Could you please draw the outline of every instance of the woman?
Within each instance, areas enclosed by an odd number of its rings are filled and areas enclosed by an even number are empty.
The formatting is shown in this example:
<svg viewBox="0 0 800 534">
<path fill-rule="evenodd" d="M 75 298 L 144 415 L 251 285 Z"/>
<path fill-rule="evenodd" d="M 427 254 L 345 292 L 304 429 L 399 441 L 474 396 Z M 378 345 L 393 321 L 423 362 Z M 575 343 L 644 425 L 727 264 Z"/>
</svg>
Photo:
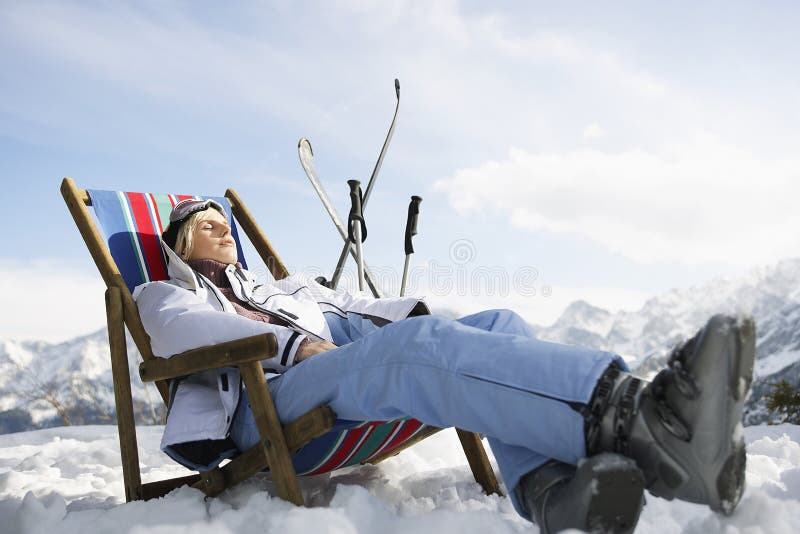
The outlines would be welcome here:
<svg viewBox="0 0 800 534">
<path fill-rule="evenodd" d="M 486 311 L 454 321 L 429 314 L 423 301 L 413 298 L 372 299 L 331 290 L 301 275 L 261 284 L 237 263 L 236 248 L 224 209 L 214 201 L 186 200 L 175 205 L 163 238 L 171 280 L 141 285 L 133 292 L 156 356 L 167 357 L 194 348 L 265 332 L 277 335 L 278 355 L 263 361 L 264 370 L 273 373 L 268 383 L 282 422 L 289 422 L 319 404 L 328 404 L 342 420 L 387 420 L 409 415 L 431 426 L 464 428 L 487 436 L 516 509 L 547 533 L 569 528 L 631 533 L 641 510 L 644 488 L 658 496 L 706 504 L 716 511 L 732 513 L 743 490 L 745 451 L 739 426 L 744 399 L 751 381 L 755 334 L 752 320 L 715 316 L 697 335 L 673 352 L 668 365 L 651 384 L 630 375 L 623 359 L 612 353 L 537 341 L 524 321 L 508 310 Z M 184 465 L 203 468 L 252 445 L 259 439 L 237 370 L 203 372 L 172 383 L 170 411 L 161 447 Z"/>
</svg>

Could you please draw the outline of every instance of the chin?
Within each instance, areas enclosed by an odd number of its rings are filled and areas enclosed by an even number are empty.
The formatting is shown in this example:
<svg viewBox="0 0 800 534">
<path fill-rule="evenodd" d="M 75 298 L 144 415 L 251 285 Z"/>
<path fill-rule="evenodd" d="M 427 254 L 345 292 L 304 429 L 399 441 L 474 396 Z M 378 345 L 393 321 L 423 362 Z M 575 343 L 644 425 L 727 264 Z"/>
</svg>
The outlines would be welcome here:
<svg viewBox="0 0 800 534">
<path fill-rule="evenodd" d="M 236 253 L 235 249 L 228 248 L 220 251 L 215 259 L 220 262 L 228 264 L 235 264 L 238 260 L 238 256 Z"/>
<path fill-rule="evenodd" d="M 226 255 L 222 254 L 224 255 L 218 255 L 212 258 L 212 259 L 221 263 L 228 264 L 235 264 L 238 260 L 238 258 L 234 255 L 235 256 Z"/>
</svg>

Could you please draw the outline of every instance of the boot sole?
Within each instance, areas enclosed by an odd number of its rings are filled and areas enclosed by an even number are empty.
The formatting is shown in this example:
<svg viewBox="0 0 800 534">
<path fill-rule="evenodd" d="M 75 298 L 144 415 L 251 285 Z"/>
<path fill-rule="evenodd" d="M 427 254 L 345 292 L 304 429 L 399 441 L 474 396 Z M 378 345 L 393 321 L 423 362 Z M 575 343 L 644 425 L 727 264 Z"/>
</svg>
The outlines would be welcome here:
<svg viewBox="0 0 800 534">
<path fill-rule="evenodd" d="M 742 426 L 742 413 L 743 405 L 751 384 L 755 355 L 755 325 L 751 317 L 739 322 L 736 340 L 738 357 L 735 361 L 731 377 L 732 381 L 729 385 L 732 397 L 736 404 L 733 419 L 737 422 L 732 431 L 730 451 L 716 480 L 717 494 L 720 500 L 711 508 L 730 516 L 741 498 L 745 486 L 746 452 Z"/>
<path fill-rule="evenodd" d="M 626 467 L 617 466 L 606 469 L 600 468 L 595 470 L 595 478 L 593 482 L 593 489 L 587 513 L 587 522 L 590 532 L 623 534 L 632 533 L 636 527 L 643 503 L 645 482 L 644 476 L 632 459 Z"/>
<path fill-rule="evenodd" d="M 688 442 L 671 439 L 662 440 L 672 460 L 671 465 L 664 463 L 659 467 L 662 472 L 661 482 L 653 489 L 656 495 L 668 498 L 676 497 L 687 501 L 708 504 L 712 510 L 728 515 L 733 512 L 741 497 L 745 483 L 746 453 L 741 423 L 744 401 L 751 383 L 755 351 L 755 324 L 749 318 L 738 321 L 731 317 L 715 316 L 707 324 L 691 355 L 687 357 L 686 368 L 693 376 L 700 377 L 700 394 L 696 400 L 685 400 L 676 390 L 667 396 L 672 406 L 682 406 L 683 416 L 692 419 L 693 435 Z M 664 435 L 663 429 L 654 429 L 655 433 Z M 727 376 L 715 379 L 721 372 Z"/>
</svg>

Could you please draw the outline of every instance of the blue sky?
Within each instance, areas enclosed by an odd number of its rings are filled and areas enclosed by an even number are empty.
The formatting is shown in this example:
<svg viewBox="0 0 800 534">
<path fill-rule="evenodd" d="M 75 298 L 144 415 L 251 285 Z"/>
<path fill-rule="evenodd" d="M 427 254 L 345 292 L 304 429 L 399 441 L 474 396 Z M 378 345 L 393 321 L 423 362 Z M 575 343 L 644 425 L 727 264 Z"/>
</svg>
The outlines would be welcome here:
<svg viewBox="0 0 800 534">
<path fill-rule="evenodd" d="M 394 109 L 393 78 L 401 81 L 401 107 L 397 130 L 367 210 L 366 258 L 396 284 L 403 261 L 402 236 L 409 195 L 424 197 L 412 265 L 416 268 L 413 289 L 436 305 L 468 312 L 497 305 L 517 309 L 533 322 L 550 323 L 570 301 L 580 298 L 611 309 L 637 308 L 648 296 L 798 255 L 799 140 L 797 9 L 791 2 L 515 2 L 337 2 L 0 2 L 0 178 L 14 196 L 0 261 L 4 302 L 0 337 L 64 339 L 103 326 L 102 285 L 57 190 L 64 175 L 89 188 L 221 194 L 230 186 L 240 193 L 292 269 L 331 272 L 342 245 L 297 162 L 296 143 L 303 135 L 313 142 L 319 173 L 340 213 L 348 210 L 346 179 L 368 180 Z M 471 284 L 487 273 L 510 284 L 504 291 Z M 50 303 L 46 327 L 41 320 L 42 302 Z"/>
</svg>

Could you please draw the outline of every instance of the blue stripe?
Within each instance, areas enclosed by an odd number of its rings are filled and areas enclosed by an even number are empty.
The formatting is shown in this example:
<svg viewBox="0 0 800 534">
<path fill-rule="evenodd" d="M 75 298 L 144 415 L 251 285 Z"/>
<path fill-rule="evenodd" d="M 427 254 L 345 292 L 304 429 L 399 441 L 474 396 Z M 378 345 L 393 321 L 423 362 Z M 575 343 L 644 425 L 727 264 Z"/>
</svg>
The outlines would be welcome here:
<svg viewBox="0 0 800 534">
<path fill-rule="evenodd" d="M 138 285 L 144 282 L 140 274 L 138 259 L 132 246 L 130 233 L 128 229 L 120 200 L 115 191 L 89 190 L 92 206 L 108 245 L 110 252 L 128 287 L 131 291 Z"/>
</svg>

